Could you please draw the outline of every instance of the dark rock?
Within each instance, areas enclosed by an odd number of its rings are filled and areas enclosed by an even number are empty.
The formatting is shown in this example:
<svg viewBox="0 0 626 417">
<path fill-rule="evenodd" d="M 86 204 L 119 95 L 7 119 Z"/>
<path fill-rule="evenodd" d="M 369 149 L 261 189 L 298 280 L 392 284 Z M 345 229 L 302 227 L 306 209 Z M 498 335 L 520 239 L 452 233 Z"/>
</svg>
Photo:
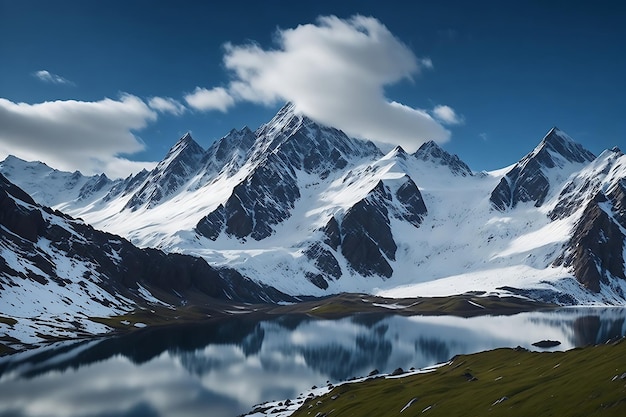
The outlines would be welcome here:
<svg viewBox="0 0 626 417">
<path fill-rule="evenodd" d="M 369 377 L 374 376 L 379 374 L 379 370 L 377 369 L 375 369 L 371 371 L 368 375 Z"/>
<path fill-rule="evenodd" d="M 46 228 L 46 224 L 39 210 L 31 210 L 16 203 L 11 196 L 28 204 L 34 205 L 35 203 L 29 195 L 8 181 L 5 177 L 0 174 L 0 223 L 9 230 L 22 238 L 31 242 L 36 242 L 38 238 Z"/>
<path fill-rule="evenodd" d="M 79 192 L 79 199 L 86 199 L 98 192 L 109 186 L 113 183 L 105 174 L 101 174 L 101 175 L 93 177 L 84 184 L 81 188 Z"/>
<path fill-rule="evenodd" d="M 599 206 L 610 201 L 602 192 L 598 192 L 592 201 L 588 204 L 574 230 L 563 255 L 556 259 L 554 264 L 567 266 L 572 268 L 574 275 L 581 284 L 591 291 L 600 292 L 601 283 L 609 284 L 611 277 L 626 279 L 624 272 L 623 246 L 624 238 L 619 225 Z M 626 200 L 622 195 L 618 201 L 612 201 L 612 206 L 623 207 Z M 621 194 L 616 192 L 615 197 Z"/>
<path fill-rule="evenodd" d="M 382 182 L 379 182 L 366 198 L 358 202 L 347 211 L 341 224 L 341 229 L 343 237 L 341 247 L 342 253 L 353 269 L 364 276 L 377 275 L 385 277 L 391 277 L 393 271 L 387 259 L 394 260 L 397 247 L 392 235 L 386 202 L 391 199 Z"/>
<path fill-rule="evenodd" d="M 342 274 L 341 267 L 332 252 L 319 243 L 314 243 L 304 251 L 304 253 L 308 259 L 312 260 L 314 264 L 326 278 L 333 279 L 339 279 Z"/>
<path fill-rule="evenodd" d="M 463 378 L 464 376 L 469 382 L 473 382 L 478 380 L 478 378 L 471 374 L 472 373 L 467 372 L 463 374 Z"/>
<path fill-rule="evenodd" d="M 399 187 L 396 193 L 396 197 L 401 204 L 404 210 L 402 212 L 398 213 L 400 218 L 407 221 L 417 227 L 422 223 L 424 216 L 428 213 L 422 196 L 418 188 L 411 178 L 405 175 L 406 180 L 403 185 Z"/>
<path fill-rule="evenodd" d="M 325 243 L 335 250 L 340 246 L 341 242 L 341 235 L 338 223 L 334 216 L 331 217 L 322 230 L 324 233 L 324 243 Z"/>
<path fill-rule="evenodd" d="M 549 348 L 558 346 L 562 343 L 560 341 L 550 340 L 542 340 L 531 344 L 534 346 L 541 348 Z"/>
<path fill-rule="evenodd" d="M 121 295 L 142 304 L 146 301 L 137 291 L 140 284 L 158 296 L 170 301 L 177 300 L 182 296 L 188 300 L 197 300 L 203 303 L 216 299 L 250 302 L 264 302 L 276 299 L 291 298 L 270 287 L 254 283 L 234 270 L 213 268 L 201 258 L 172 253 L 168 254 L 155 249 L 139 249 L 121 237 L 98 231 L 81 222 L 47 208 L 32 204 L 32 199 L 0 175 L 0 239 L 12 242 L 11 246 L 15 248 L 15 256 L 25 259 L 46 276 L 31 271 L 26 275 L 11 270 L 5 262 L 0 263 L 0 269 L 7 279 L 28 277 L 42 284 L 52 280 L 62 287 L 72 282 L 57 274 L 55 261 L 50 259 L 47 251 L 41 249 L 38 245 L 40 238 L 48 240 L 51 248 L 90 267 L 85 275 L 84 280 L 94 279 L 95 283 L 114 296 Z M 51 221 L 44 219 L 42 213 L 52 217 Z"/>
<path fill-rule="evenodd" d="M 165 157 L 149 174 L 141 189 L 134 194 L 125 206 L 128 209 L 135 210 L 142 206 L 153 207 L 171 195 L 189 180 L 191 176 L 197 172 L 201 165 L 201 161 L 205 153 L 202 147 L 194 141 L 188 132 L 171 148 Z"/>
<path fill-rule="evenodd" d="M 322 274 L 316 274 L 308 271 L 306 272 L 305 273 L 305 277 L 312 283 L 316 286 L 321 289 L 327 289 L 329 285 L 328 282 Z"/>
<path fill-rule="evenodd" d="M 396 376 L 401 375 L 405 373 L 407 373 L 401 368 L 397 368 L 389 375 L 394 376 Z"/>
<path fill-rule="evenodd" d="M 562 168 L 563 160 L 573 163 L 589 162 L 595 159 L 594 155 L 573 141 L 557 128 L 553 128 L 544 138 L 537 148 L 523 158 L 503 177 L 490 196 L 492 206 L 501 212 L 514 207 L 520 202 L 534 202 L 536 207 L 542 206 L 551 186 L 545 172 L 554 168 Z M 561 157 L 554 157 L 555 153 Z"/>
<path fill-rule="evenodd" d="M 225 214 L 225 208 L 221 203 L 215 210 L 208 215 L 202 218 L 197 224 L 195 229 L 197 233 L 208 238 L 212 240 L 216 240 L 219 236 L 221 232 L 224 228 L 226 223 Z"/>
<path fill-rule="evenodd" d="M 441 165 L 446 166 L 457 176 L 472 176 L 473 174 L 470 168 L 462 161 L 461 161 L 457 155 L 451 155 L 440 147 L 433 141 L 429 141 L 422 144 L 418 150 L 412 155 L 416 158 L 425 161 L 431 161 Z"/>
</svg>

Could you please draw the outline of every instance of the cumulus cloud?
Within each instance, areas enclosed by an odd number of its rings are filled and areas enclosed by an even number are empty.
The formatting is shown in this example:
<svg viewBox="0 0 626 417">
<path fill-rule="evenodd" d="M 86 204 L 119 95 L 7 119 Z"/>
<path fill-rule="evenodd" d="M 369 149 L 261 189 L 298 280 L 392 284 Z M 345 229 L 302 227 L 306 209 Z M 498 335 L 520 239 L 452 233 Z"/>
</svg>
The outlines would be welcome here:
<svg viewBox="0 0 626 417">
<path fill-rule="evenodd" d="M 434 107 L 433 112 L 435 118 L 445 124 L 454 125 L 463 123 L 463 118 L 458 115 L 452 108 L 446 105 L 438 105 Z"/>
<path fill-rule="evenodd" d="M 46 70 L 40 70 L 33 73 L 33 76 L 44 82 L 55 84 L 63 84 L 74 85 L 73 82 L 59 75 L 51 73 Z"/>
<path fill-rule="evenodd" d="M 446 142 L 451 133 L 427 111 L 389 100 L 385 95 L 384 88 L 404 80 L 411 80 L 423 70 L 433 68 L 430 58 L 419 58 L 378 20 L 370 17 L 356 16 L 346 20 L 331 16 L 319 18 L 316 24 L 301 25 L 293 29 L 279 30 L 276 35 L 276 48 L 267 50 L 254 43 L 239 45 L 225 44 L 224 65 L 234 76 L 226 91 L 221 91 L 222 96 L 269 105 L 289 100 L 301 112 L 321 123 L 342 129 L 349 135 L 400 145 L 411 151 L 427 140 Z M 205 90 L 197 88 L 194 96 L 200 96 Z M 188 104 L 198 107 L 186 97 Z"/>
<path fill-rule="evenodd" d="M 197 87 L 192 93 L 186 94 L 184 98 L 188 105 L 197 110 L 203 111 L 216 110 L 223 112 L 226 112 L 229 108 L 235 104 L 235 100 L 227 90 L 221 87 L 216 87 L 210 90 L 205 88 Z"/>
<path fill-rule="evenodd" d="M 121 156 L 144 150 L 145 144 L 131 132 L 141 129 L 157 119 L 157 114 L 143 101 L 135 96 L 124 94 L 117 100 L 106 98 L 100 101 L 90 102 L 70 100 L 45 102 L 36 104 L 16 103 L 0 97 L 0 157 L 12 154 L 23 159 L 44 161 L 55 168 L 68 171 L 79 170 L 85 174 L 105 173 L 112 178 L 126 176 L 143 168 L 151 168 L 155 164 L 151 162 L 133 162 Z"/>
<path fill-rule="evenodd" d="M 177 116 L 181 115 L 185 112 L 186 108 L 184 105 L 177 100 L 167 97 L 153 97 L 148 100 L 148 105 L 153 109 L 158 111 L 162 113 L 169 113 Z"/>
</svg>

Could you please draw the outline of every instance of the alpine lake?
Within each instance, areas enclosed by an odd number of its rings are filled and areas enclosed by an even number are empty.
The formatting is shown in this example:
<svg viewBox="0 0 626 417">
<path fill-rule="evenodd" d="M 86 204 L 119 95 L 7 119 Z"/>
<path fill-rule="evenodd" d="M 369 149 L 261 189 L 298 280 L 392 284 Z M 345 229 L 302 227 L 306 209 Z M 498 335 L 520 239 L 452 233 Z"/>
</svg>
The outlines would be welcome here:
<svg viewBox="0 0 626 417">
<path fill-rule="evenodd" d="M 33 349 L 0 357 L 0 416 L 78 416 L 98 417 L 129 416 L 191 416 L 234 417 L 251 411 L 256 405 L 267 401 L 294 399 L 314 386 L 322 386 L 369 374 L 373 370 L 388 374 L 397 369 L 422 368 L 447 361 L 456 355 L 507 347 L 544 351 L 563 350 L 603 343 L 626 335 L 626 308 L 559 308 L 505 315 L 494 314 L 465 317 L 450 315 L 400 315 L 391 305 L 382 311 L 326 317 L 295 313 L 270 315 L 234 314 L 225 319 L 171 326 L 150 326 L 133 332 L 88 340 L 55 342 Z M 558 346 L 542 349 L 532 345 L 541 340 L 560 341 Z"/>
</svg>

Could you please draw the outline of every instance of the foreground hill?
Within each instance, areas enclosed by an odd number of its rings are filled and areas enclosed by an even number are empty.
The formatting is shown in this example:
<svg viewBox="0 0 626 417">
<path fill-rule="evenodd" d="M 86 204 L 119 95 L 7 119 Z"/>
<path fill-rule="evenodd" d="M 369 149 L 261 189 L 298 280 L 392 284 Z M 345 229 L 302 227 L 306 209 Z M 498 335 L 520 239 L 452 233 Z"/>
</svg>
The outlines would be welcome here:
<svg viewBox="0 0 626 417">
<path fill-rule="evenodd" d="M 408 376 L 384 377 L 375 376 L 362 382 L 342 384 L 317 397 L 308 397 L 301 406 L 291 402 L 262 406 L 250 416 L 270 415 L 291 416 L 327 415 L 340 416 L 391 416 L 404 415 L 455 416 L 480 415 L 507 416 L 550 415 L 569 416 L 622 416 L 626 410 L 626 368 L 622 359 L 626 353 L 626 343 L 623 339 L 615 343 L 561 352 L 531 352 L 524 349 L 500 349 L 469 355 L 459 355 L 440 367 Z"/>
<path fill-rule="evenodd" d="M 473 172 L 458 156 L 452 155 L 433 142 L 424 143 L 413 155 L 398 147 L 385 154 L 372 143 L 348 137 L 343 132 L 319 124 L 297 112 L 289 103 L 270 121 L 254 131 L 247 128 L 232 131 L 205 150 L 188 134 L 178 141 L 154 170 L 114 181 L 102 176 L 83 177 L 78 173 L 62 173 L 39 163 L 28 163 L 12 157 L 0 163 L 0 171 L 41 201 L 105 231 L 121 235 L 140 247 L 156 247 L 169 253 L 183 253 L 202 257 L 212 265 L 232 268 L 255 281 L 292 295 L 322 296 L 344 292 L 363 292 L 395 297 L 451 295 L 474 291 L 521 295 L 544 301 L 565 304 L 593 303 L 620 304 L 625 303 L 624 240 L 626 233 L 626 158 L 617 147 L 596 157 L 559 129 L 553 127 L 532 151 L 511 167 L 491 172 Z"/>
</svg>

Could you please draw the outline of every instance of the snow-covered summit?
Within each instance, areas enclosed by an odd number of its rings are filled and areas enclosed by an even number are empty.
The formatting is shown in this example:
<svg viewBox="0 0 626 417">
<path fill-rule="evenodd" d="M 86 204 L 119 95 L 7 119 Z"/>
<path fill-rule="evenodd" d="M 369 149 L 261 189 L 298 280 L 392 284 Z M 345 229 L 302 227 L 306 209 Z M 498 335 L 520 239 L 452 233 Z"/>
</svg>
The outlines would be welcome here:
<svg viewBox="0 0 626 417">
<path fill-rule="evenodd" d="M 420 160 L 449 167 L 452 172 L 456 175 L 465 176 L 472 176 L 473 174 L 470 168 L 456 155 L 452 155 L 443 149 L 433 141 L 428 141 L 421 145 L 413 155 L 416 158 Z"/>
<path fill-rule="evenodd" d="M 132 197 L 124 207 L 128 209 L 135 210 L 145 204 L 149 207 L 153 207 L 176 192 L 180 186 L 187 182 L 190 175 L 194 174 L 198 168 L 205 152 L 203 148 L 187 133 L 177 141 L 175 145 L 171 148 L 165 157 L 150 173 L 141 188 Z"/>
<path fill-rule="evenodd" d="M 0 162 L 0 172 L 8 179 L 26 189 L 33 198 L 40 204 L 51 206 L 55 206 L 68 201 L 79 200 L 87 204 L 96 198 L 101 198 L 107 190 L 117 182 L 110 179 L 104 175 L 85 176 L 78 171 L 68 172 L 57 170 L 40 161 L 28 162 L 9 154 L 5 160 Z"/>
<path fill-rule="evenodd" d="M 516 207 L 520 203 L 532 202 L 538 207 L 542 205 L 553 191 L 571 174 L 582 168 L 584 164 L 591 162 L 596 157 L 591 152 L 585 149 L 579 144 L 575 142 L 566 134 L 554 126 L 546 135 L 535 149 L 519 161 L 502 179 L 498 185 L 493 191 L 490 198 L 494 208 L 502 211 Z"/>
</svg>

